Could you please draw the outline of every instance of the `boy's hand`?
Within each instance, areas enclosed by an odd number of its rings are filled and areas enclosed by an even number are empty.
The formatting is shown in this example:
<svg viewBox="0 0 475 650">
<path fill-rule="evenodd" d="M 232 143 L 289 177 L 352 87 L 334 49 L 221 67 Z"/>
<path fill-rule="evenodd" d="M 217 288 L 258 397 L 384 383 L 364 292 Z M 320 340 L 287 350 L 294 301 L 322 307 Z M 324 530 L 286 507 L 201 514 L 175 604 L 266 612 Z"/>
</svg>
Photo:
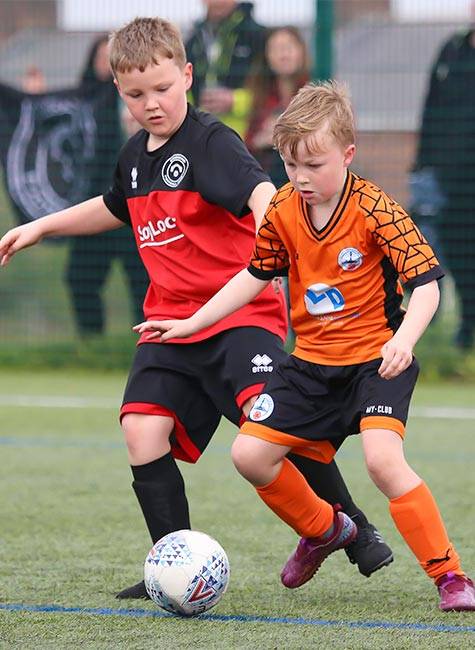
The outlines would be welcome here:
<svg viewBox="0 0 475 650">
<path fill-rule="evenodd" d="M 137 333 L 141 334 L 147 331 L 152 331 L 145 339 L 149 340 L 157 338 L 162 342 L 166 341 L 173 338 L 186 338 L 195 333 L 198 330 L 192 324 L 191 318 L 181 320 L 173 320 L 155 321 L 157 320 L 146 321 L 134 326 L 132 329 Z"/>
<path fill-rule="evenodd" d="M 0 241 L 0 266 L 4 266 L 7 265 L 12 256 L 17 252 L 36 243 L 41 240 L 42 236 L 41 230 L 35 222 L 33 222 L 11 229 L 4 235 Z"/>
<path fill-rule="evenodd" d="M 381 353 L 383 360 L 378 370 L 381 377 L 385 379 L 391 379 L 397 376 L 407 368 L 411 364 L 413 356 L 413 346 L 407 342 L 399 339 L 394 335 L 381 349 Z"/>
</svg>

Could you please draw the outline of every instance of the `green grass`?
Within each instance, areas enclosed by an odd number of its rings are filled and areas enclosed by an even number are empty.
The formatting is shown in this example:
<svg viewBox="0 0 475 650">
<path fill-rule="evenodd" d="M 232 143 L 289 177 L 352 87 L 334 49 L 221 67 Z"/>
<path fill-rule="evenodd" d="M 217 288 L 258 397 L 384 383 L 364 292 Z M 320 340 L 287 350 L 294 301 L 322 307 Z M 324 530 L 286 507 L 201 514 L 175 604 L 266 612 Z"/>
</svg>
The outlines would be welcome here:
<svg viewBox="0 0 475 650">
<path fill-rule="evenodd" d="M 131 477 L 116 415 L 126 374 L 59 370 L 55 372 L 0 372 L 1 454 L 0 603 L 94 609 L 95 613 L 0 611 L 0 647 L 11 648 L 254 648 L 365 648 L 475 648 L 475 632 L 351 626 L 351 622 L 469 626 L 475 627 L 475 615 L 438 613 L 436 592 L 400 539 L 390 519 L 385 500 L 365 475 L 358 438 L 349 439 L 339 454 L 339 463 L 356 499 L 375 522 L 395 551 L 395 563 L 366 580 L 348 563 L 343 553 L 332 555 L 309 585 L 293 592 L 284 589 L 277 579 L 282 563 L 296 542 L 295 536 L 268 511 L 232 467 L 228 452 L 235 429 L 224 422 L 205 455 L 195 467 L 183 464 L 194 527 L 217 537 L 229 554 L 232 571 L 229 591 L 211 614 L 251 618 L 247 620 L 182 619 L 100 614 L 101 609 L 122 607 L 150 612 L 158 611 L 151 602 L 118 602 L 113 594 L 139 579 L 149 542 L 130 483 Z M 431 486 L 468 572 L 475 573 L 474 524 L 472 516 L 475 490 L 472 474 L 475 452 L 472 420 L 413 417 L 409 424 L 406 447 L 409 460 Z M 473 407 L 473 385 L 419 385 L 414 406 Z M 45 398 L 84 398 L 92 401 L 92 408 L 40 407 Z M 328 625 L 271 622 L 272 617 L 340 622 Z M 28 399 L 38 406 L 17 406 Z M 265 617 L 260 623 L 252 618 L 257 616 Z"/>
</svg>

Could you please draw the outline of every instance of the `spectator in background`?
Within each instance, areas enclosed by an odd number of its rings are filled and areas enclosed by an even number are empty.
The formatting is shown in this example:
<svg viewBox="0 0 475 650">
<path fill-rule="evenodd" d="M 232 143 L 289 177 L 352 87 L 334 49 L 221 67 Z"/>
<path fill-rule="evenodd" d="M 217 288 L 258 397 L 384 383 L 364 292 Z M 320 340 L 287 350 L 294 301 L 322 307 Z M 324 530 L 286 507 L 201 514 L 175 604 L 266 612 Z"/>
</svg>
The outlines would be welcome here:
<svg viewBox="0 0 475 650">
<path fill-rule="evenodd" d="M 246 85 L 251 92 L 252 104 L 247 131 L 244 138 L 248 148 L 269 175 L 277 189 L 289 181 L 280 155 L 273 147 L 273 130 L 278 117 L 286 108 L 297 91 L 310 80 L 310 59 L 308 49 L 301 32 L 295 26 L 282 26 L 268 30 L 263 52 L 253 66 Z M 289 326 L 286 344 L 289 348 L 293 345 L 294 337 L 293 328 Z M 287 278 L 281 278 L 289 309 L 290 301 Z"/>
<path fill-rule="evenodd" d="M 414 188 L 422 189 L 422 198 L 413 203 L 414 214 L 421 213 L 418 205 L 426 206 L 422 224 L 427 225 L 428 217 L 432 218 L 431 225 L 439 236 L 446 263 L 454 281 L 459 298 L 461 311 L 459 324 L 454 343 L 461 349 L 469 349 L 473 346 L 475 329 L 475 27 L 455 34 L 443 45 L 431 69 L 430 81 L 423 111 L 419 145 L 413 177 Z M 475 1 L 472 5 L 472 12 L 475 16 Z"/>
<path fill-rule="evenodd" d="M 245 139 L 246 146 L 258 160 L 277 188 L 288 182 L 283 163 L 279 153 L 273 148 L 272 141 L 274 125 L 279 115 L 285 110 L 293 96 L 310 79 L 310 66 L 308 49 L 301 33 L 295 26 L 285 26 L 272 29 L 267 34 L 264 52 L 251 71 L 247 84 L 252 94 L 252 107 Z"/>
<path fill-rule="evenodd" d="M 84 337 L 104 334 L 105 325 L 104 303 L 102 294 L 104 286 L 114 260 L 119 260 L 124 270 L 131 295 L 132 323 L 140 322 L 143 318 L 142 306 L 149 279 L 137 252 L 133 236 L 129 229 L 123 228 L 92 236 L 78 236 L 71 238 L 70 250 L 66 273 L 66 280 L 69 287 L 76 324 L 80 335 Z M 129 137 L 127 130 L 128 124 L 121 120 L 122 107 L 118 99 L 109 64 L 108 51 L 108 36 L 102 35 L 93 44 L 81 77 L 80 86 L 86 95 L 100 93 L 105 95 L 105 109 L 97 120 L 98 144 L 94 166 L 91 170 L 89 192 L 85 199 L 101 194 L 108 189 L 115 166 L 117 157 L 124 140 L 124 133 Z"/>
<path fill-rule="evenodd" d="M 188 59 L 193 65 L 193 84 L 191 90 L 191 98 L 194 105 L 219 117 L 222 121 L 242 135 L 245 131 L 250 104 L 249 93 L 243 88 L 253 61 L 264 50 L 265 28 L 257 23 L 252 16 L 253 4 L 248 2 L 239 3 L 234 0 L 204 0 L 207 12 L 204 19 L 196 23 L 185 45 Z"/>
<path fill-rule="evenodd" d="M 42 70 L 35 65 L 31 65 L 26 70 L 22 80 L 22 88 L 26 93 L 33 94 L 40 94 L 46 92 L 47 86 L 45 78 Z"/>
</svg>

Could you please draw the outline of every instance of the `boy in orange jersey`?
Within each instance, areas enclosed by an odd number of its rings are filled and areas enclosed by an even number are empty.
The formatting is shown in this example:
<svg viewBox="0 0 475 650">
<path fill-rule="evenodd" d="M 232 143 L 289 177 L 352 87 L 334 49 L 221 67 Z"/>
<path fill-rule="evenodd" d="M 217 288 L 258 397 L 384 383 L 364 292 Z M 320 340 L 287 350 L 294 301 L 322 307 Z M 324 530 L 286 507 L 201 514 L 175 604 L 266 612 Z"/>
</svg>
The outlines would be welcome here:
<svg viewBox="0 0 475 650">
<path fill-rule="evenodd" d="M 439 303 L 438 279 L 443 275 L 432 250 L 404 210 L 376 186 L 348 170 L 355 153 L 355 138 L 351 105 L 344 87 L 335 82 L 304 86 L 278 120 L 274 132 L 274 142 L 282 156 L 290 182 L 275 195 L 258 232 L 256 247 L 249 267 L 235 276 L 203 307 L 185 321 L 154 321 L 141 324 L 135 328 L 163 341 L 189 335 L 225 316 L 255 297 L 277 275 L 288 274 L 296 343 L 294 352 L 267 383 L 233 445 L 232 456 L 238 471 L 253 484 L 262 500 L 303 538 L 281 572 L 282 584 L 293 589 L 310 580 L 328 554 L 349 544 L 355 536 L 354 522 L 312 492 L 304 477 L 285 456 L 290 451 L 329 462 L 347 435 L 360 433 L 369 476 L 388 498 L 391 517 L 425 572 L 434 580 L 440 595 L 440 609 L 446 611 L 475 610 L 474 583 L 463 573 L 458 556 L 449 539 L 436 504 L 428 487 L 406 462 L 402 448 L 409 404 L 419 369 L 412 350 L 429 323 Z M 402 292 L 399 277 L 413 289 L 406 313 L 401 308 Z"/>
</svg>

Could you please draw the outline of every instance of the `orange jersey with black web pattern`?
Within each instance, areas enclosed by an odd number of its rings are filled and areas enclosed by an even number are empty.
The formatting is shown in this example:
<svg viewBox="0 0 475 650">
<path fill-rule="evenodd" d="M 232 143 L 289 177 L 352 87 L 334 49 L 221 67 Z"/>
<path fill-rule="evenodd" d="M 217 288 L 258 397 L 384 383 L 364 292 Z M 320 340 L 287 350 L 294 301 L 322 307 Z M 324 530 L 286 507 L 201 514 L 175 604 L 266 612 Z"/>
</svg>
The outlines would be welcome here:
<svg viewBox="0 0 475 650">
<path fill-rule="evenodd" d="M 255 277 L 266 280 L 278 275 L 288 275 L 292 325 L 296 335 L 294 356 L 318 364 L 343 366 L 366 362 L 381 357 L 381 348 L 392 336 L 402 322 L 405 313 L 401 306 L 403 294 L 401 282 L 413 288 L 444 276 L 430 246 L 404 209 L 374 184 L 348 171 L 341 197 L 327 224 L 320 231 L 313 225 L 305 201 L 290 183 L 282 187 L 272 199 L 258 233 L 255 249 L 248 269 Z"/>
</svg>

